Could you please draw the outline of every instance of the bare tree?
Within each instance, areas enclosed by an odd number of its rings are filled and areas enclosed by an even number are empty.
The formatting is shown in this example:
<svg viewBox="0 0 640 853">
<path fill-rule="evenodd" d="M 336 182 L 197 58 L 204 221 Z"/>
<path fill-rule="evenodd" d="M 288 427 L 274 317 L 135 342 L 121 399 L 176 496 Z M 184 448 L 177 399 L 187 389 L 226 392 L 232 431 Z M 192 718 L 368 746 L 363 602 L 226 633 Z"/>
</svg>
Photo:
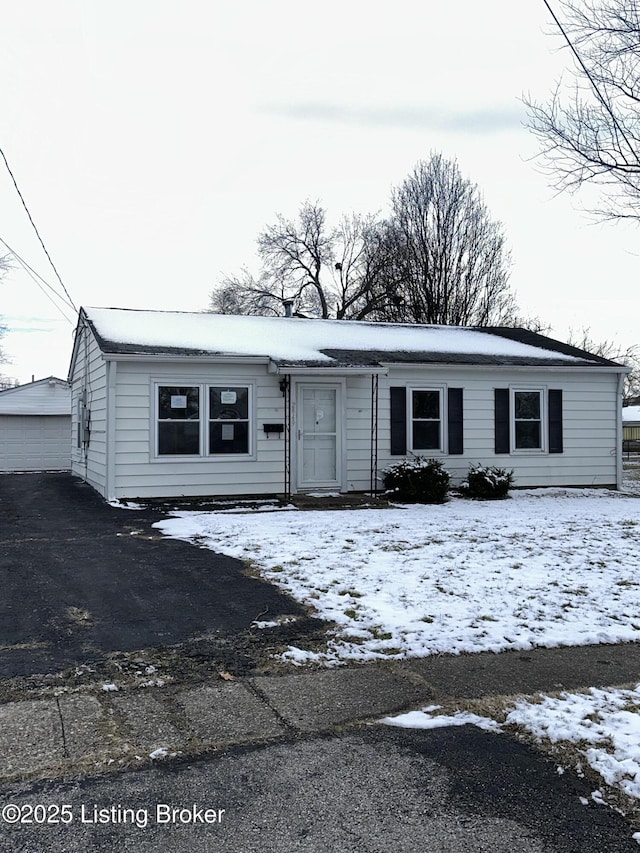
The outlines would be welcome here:
<svg viewBox="0 0 640 853">
<path fill-rule="evenodd" d="M 402 298 L 392 308 L 392 318 L 403 321 L 451 325 L 498 325 L 511 323 L 517 310 L 514 296 L 509 285 L 510 258 L 501 224 L 491 219 L 477 185 L 463 177 L 456 162 L 435 154 L 427 161 L 419 162 L 412 173 L 392 195 L 392 211 L 389 227 L 396 291 Z"/>
<path fill-rule="evenodd" d="M 262 263 L 262 272 L 257 279 L 245 270 L 238 276 L 227 277 L 211 294 L 210 309 L 222 313 L 274 315 L 282 314 L 284 301 L 293 303 L 296 312 L 321 318 L 362 319 L 384 303 L 388 296 L 385 286 L 386 259 L 382 252 L 381 224 L 373 217 L 354 215 L 343 218 L 337 227 L 331 228 L 326 224 L 326 212 L 319 204 L 307 201 L 301 206 L 297 220 L 293 221 L 279 215 L 274 225 L 267 228 L 258 238 L 258 253 Z"/>
<path fill-rule="evenodd" d="M 216 313 L 227 314 L 274 316 L 281 316 L 283 308 L 283 303 L 287 297 L 284 286 L 277 287 L 263 275 L 258 281 L 247 269 L 243 269 L 239 275 L 225 277 L 217 288 L 211 292 L 209 310 Z"/>
<path fill-rule="evenodd" d="M 587 183 L 601 188 L 603 201 L 595 212 L 600 218 L 640 220 L 640 3 L 636 0 L 560 0 L 562 20 L 548 7 L 572 57 L 573 86 L 567 88 L 561 80 L 548 103 L 538 103 L 525 97 L 529 115 L 529 126 L 540 141 L 543 159 L 557 189 L 575 191 Z"/>
<path fill-rule="evenodd" d="M 571 328 L 567 343 L 592 354 L 626 365 L 632 370 L 625 378 L 623 396 L 627 400 L 640 394 L 640 347 L 636 344 L 625 348 L 614 341 L 605 340 L 598 342 L 593 339 L 590 328 L 582 328 L 579 332 Z"/>
<path fill-rule="evenodd" d="M 295 221 L 280 217 L 258 237 L 258 250 L 263 269 L 257 279 L 244 269 L 240 276 L 227 277 L 211 295 L 210 309 L 221 313 L 282 314 L 284 300 L 292 301 L 298 314 L 326 318 L 485 326 L 521 324 L 540 331 L 542 322 L 518 317 L 515 298 L 509 286 L 510 258 L 501 224 L 491 219 L 477 185 L 462 176 L 457 164 L 435 153 L 428 162 L 419 162 L 410 176 L 392 194 L 392 214 L 386 219 L 355 215 L 344 217 L 336 228 L 327 226 L 325 210 L 317 203 L 304 202 Z"/>
</svg>

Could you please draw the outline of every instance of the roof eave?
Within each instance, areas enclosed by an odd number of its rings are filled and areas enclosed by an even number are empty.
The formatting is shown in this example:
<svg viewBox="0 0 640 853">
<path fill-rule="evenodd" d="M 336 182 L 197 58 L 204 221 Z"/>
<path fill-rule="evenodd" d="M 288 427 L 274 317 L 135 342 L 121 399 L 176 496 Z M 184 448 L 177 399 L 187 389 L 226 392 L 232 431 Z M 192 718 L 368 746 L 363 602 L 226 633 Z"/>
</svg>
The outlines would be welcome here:
<svg viewBox="0 0 640 853">
<path fill-rule="evenodd" d="M 164 362 L 168 361 L 175 362 L 188 360 L 192 362 L 203 363 L 227 363 L 231 362 L 239 364 L 256 364 L 269 365 L 270 359 L 265 356 L 250 356 L 223 354 L 158 352 L 113 352 L 103 349 L 102 354 L 105 361 L 126 361 L 155 362 Z"/>
<path fill-rule="evenodd" d="M 492 368 L 510 369 L 516 371 L 525 371 L 537 368 L 555 372 L 568 370 L 593 371 L 599 373 L 628 374 L 632 369 L 623 365 L 562 362 L 529 361 L 521 363 L 514 363 L 503 361 L 499 361 L 479 363 L 459 361 L 455 362 L 443 360 L 428 362 L 381 362 L 381 365 L 387 368 L 396 367 L 411 369 L 423 369 L 427 367 L 435 367 L 462 368 L 476 370 L 486 370 Z"/>
<path fill-rule="evenodd" d="M 388 368 L 382 365 L 348 365 L 326 364 L 328 366 L 297 364 L 278 363 L 271 361 L 269 365 L 269 373 L 273 373 L 279 375 L 332 375 L 336 376 L 353 375 L 388 375 Z"/>
</svg>

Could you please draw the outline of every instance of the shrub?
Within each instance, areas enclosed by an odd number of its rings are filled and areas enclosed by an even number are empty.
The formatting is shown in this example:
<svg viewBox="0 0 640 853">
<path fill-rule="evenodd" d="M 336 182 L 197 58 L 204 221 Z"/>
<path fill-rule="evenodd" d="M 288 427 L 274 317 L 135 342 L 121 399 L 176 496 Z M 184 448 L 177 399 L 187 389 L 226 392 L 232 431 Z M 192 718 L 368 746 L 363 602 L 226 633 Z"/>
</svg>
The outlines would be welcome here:
<svg viewBox="0 0 640 853">
<path fill-rule="evenodd" d="M 431 459 L 416 456 L 393 464 L 383 471 L 383 481 L 386 489 L 392 493 L 391 497 L 401 502 L 414 503 L 443 503 L 447 498 L 450 476 L 439 460 Z"/>
<path fill-rule="evenodd" d="M 506 498 L 514 479 L 514 473 L 501 468 L 485 466 L 478 464 L 470 467 L 467 477 L 460 485 L 459 489 L 461 494 L 468 498 L 493 500 Z"/>
</svg>

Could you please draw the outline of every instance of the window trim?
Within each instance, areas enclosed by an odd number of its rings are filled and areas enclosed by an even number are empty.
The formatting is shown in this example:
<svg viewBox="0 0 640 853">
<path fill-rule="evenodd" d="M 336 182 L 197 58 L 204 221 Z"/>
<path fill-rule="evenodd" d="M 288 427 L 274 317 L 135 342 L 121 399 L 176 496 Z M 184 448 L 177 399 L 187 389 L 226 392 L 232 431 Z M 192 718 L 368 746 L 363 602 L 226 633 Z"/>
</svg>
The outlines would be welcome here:
<svg viewBox="0 0 640 853">
<path fill-rule="evenodd" d="M 150 460 L 161 463 L 167 462 L 198 463 L 205 462 L 251 461 L 257 458 L 256 445 L 256 381 L 235 377 L 223 378 L 201 379 L 191 379 L 183 377 L 152 377 L 151 382 L 151 393 L 154 401 L 151 407 Z M 159 454 L 159 388 L 167 386 L 199 388 L 200 403 L 198 420 L 193 422 L 199 423 L 199 448 L 197 454 Z M 236 388 L 246 388 L 248 392 L 248 453 L 209 453 L 210 401 L 209 388 L 227 389 Z"/>
<path fill-rule="evenodd" d="M 154 387 L 155 453 L 156 458 L 177 460 L 176 459 L 186 460 L 198 458 L 201 452 L 202 444 L 202 386 L 196 382 L 157 382 Z M 160 454 L 160 424 L 166 422 L 172 423 L 179 422 L 198 424 L 198 453 L 171 454 Z M 168 388 L 170 387 L 177 387 L 187 389 L 197 389 L 198 393 L 198 418 L 174 419 L 160 419 L 160 388 Z"/>
<path fill-rule="evenodd" d="M 527 455 L 536 454 L 546 454 L 548 450 L 548 427 L 547 402 L 548 390 L 546 386 L 518 386 L 510 386 L 510 415 L 509 419 L 510 439 L 510 453 Z M 517 393 L 537 393 L 540 404 L 540 417 L 534 421 L 540 423 L 540 446 L 531 448 L 520 448 L 516 446 L 516 421 L 525 421 L 525 419 L 516 419 L 516 397 Z"/>
<path fill-rule="evenodd" d="M 251 384 L 243 382 L 227 383 L 208 383 L 204 386 L 206 395 L 206 422 L 205 427 L 206 433 L 203 438 L 204 448 L 204 455 L 209 458 L 249 458 L 253 456 L 253 425 L 252 408 L 253 390 Z M 227 423 L 247 423 L 247 452 L 235 452 L 221 453 L 212 452 L 210 446 L 210 431 L 212 423 L 224 423 L 226 419 L 211 419 L 211 389 L 229 390 L 233 388 L 247 389 L 247 418 L 230 420 Z"/>
<path fill-rule="evenodd" d="M 447 423 L 448 407 L 445 403 L 446 395 L 446 385 L 408 385 L 406 398 L 406 452 L 417 454 L 447 455 L 446 441 L 448 425 Z M 436 419 L 413 419 L 413 394 L 420 391 L 437 392 L 439 401 L 439 448 L 414 448 L 413 443 L 414 424 L 415 420 L 423 421 L 427 420 L 431 422 Z"/>
</svg>

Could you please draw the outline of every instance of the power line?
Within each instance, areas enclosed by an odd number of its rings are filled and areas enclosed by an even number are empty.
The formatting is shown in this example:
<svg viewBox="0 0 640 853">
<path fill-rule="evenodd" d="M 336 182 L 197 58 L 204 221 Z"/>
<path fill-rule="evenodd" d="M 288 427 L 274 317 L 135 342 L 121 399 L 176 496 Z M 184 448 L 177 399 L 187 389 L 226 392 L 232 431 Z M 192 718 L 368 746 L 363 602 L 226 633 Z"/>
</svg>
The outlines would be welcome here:
<svg viewBox="0 0 640 853">
<path fill-rule="evenodd" d="M 633 153 L 634 149 L 632 145 L 612 110 L 607 100 L 600 90 L 589 69 L 582 59 L 562 24 L 552 9 L 548 0 L 542 0 L 570 49 L 589 81 L 598 99 L 609 115 L 615 128 L 627 144 L 629 150 Z"/>
<path fill-rule="evenodd" d="M 15 177 L 10 167 L 4 152 L 0 146 L 0 153 L 19 197 L 35 232 L 50 264 L 56 275 L 66 295 L 70 305 L 77 311 L 77 309 L 70 295 L 67 290 L 57 269 L 52 260 L 32 217 L 24 198 L 19 188 Z"/>
<path fill-rule="evenodd" d="M 65 297 L 60 294 L 51 284 L 22 258 L 15 249 L 14 249 L 0 236 L 0 243 L 7 249 L 11 256 L 15 257 L 22 266 L 47 287 L 62 302 L 75 310 L 75 306 Z"/>
<path fill-rule="evenodd" d="M 43 293 L 68 322 L 73 325 L 74 321 L 65 314 L 63 310 L 43 288 L 41 282 L 52 291 L 53 294 L 66 305 L 75 309 L 75 307 L 65 299 L 38 273 L 16 252 L 7 244 L 5 240 L 0 237 L 0 242 L 21 265 Z"/>
</svg>

